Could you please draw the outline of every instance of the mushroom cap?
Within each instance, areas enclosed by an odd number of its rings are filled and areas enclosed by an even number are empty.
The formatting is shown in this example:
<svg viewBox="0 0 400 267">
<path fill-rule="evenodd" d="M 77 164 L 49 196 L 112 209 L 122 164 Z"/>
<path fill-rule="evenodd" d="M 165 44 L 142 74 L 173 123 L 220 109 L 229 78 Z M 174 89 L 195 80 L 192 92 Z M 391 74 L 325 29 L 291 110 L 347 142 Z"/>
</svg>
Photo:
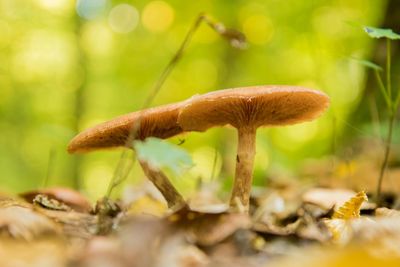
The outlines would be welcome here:
<svg viewBox="0 0 400 267">
<path fill-rule="evenodd" d="M 301 87 L 296 86 L 278 85 L 270 85 L 268 86 L 261 86 L 227 89 L 209 93 L 203 95 L 195 96 L 181 109 L 178 120 L 178 124 L 186 131 L 204 131 L 211 127 L 229 124 L 236 128 L 241 128 L 246 127 L 255 128 L 263 126 L 272 126 L 289 125 L 312 120 L 322 114 L 325 109 L 329 106 L 329 97 L 322 92 Z"/>
<path fill-rule="evenodd" d="M 136 139 L 142 140 L 148 137 L 168 138 L 183 132 L 182 128 L 176 123 L 180 108 L 183 106 L 183 102 L 181 102 L 143 110 L 123 115 L 85 130 L 73 138 L 68 145 L 68 153 L 81 152 L 85 152 L 98 149 L 125 146 L 130 147 L 130 142 Z"/>
</svg>

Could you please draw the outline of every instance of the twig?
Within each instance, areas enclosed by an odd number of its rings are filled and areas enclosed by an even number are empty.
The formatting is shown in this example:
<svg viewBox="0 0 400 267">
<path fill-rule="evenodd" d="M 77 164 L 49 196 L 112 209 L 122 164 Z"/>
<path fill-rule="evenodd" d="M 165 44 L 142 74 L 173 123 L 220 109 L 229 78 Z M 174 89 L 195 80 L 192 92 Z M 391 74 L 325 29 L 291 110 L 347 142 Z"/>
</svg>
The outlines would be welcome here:
<svg viewBox="0 0 400 267">
<path fill-rule="evenodd" d="M 213 21 L 209 16 L 204 13 L 200 13 L 186 35 L 180 47 L 164 69 L 144 103 L 142 109 L 148 108 L 162 87 L 172 71 L 183 55 L 191 41 L 195 33 L 203 21 L 224 38 L 230 41 L 231 45 L 237 48 L 246 48 L 246 39 L 243 33 L 233 29 L 226 28 L 223 24 Z M 134 163 L 127 165 L 127 169 L 123 172 L 119 169 L 124 167 L 126 164 L 121 162 L 126 160 L 126 151 L 123 151 L 120 158 L 113 176 L 107 191 L 106 197 L 110 197 L 111 194 L 117 183 L 114 181 L 119 181 L 118 184 L 119 184 L 126 179 Z M 126 145 L 130 147 L 130 142 L 134 139 L 140 126 L 140 121 L 132 127 Z M 124 176 L 119 177 L 122 172 Z"/>
</svg>

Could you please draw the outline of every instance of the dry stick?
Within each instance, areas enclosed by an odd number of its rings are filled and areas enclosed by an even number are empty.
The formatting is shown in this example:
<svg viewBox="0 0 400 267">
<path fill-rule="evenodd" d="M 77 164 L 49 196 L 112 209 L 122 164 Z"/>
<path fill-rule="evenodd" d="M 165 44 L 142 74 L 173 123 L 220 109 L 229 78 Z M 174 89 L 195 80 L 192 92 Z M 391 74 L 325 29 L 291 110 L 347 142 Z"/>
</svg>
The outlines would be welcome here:
<svg viewBox="0 0 400 267">
<path fill-rule="evenodd" d="M 181 207 L 185 204 L 185 200 L 175 188 L 169 180 L 167 176 L 161 171 L 151 168 L 147 162 L 139 160 L 139 162 L 145 174 L 158 189 L 166 200 L 169 208 L 177 208 Z"/>
<path fill-rule="evenodd" d="M 195 21 L 189 30 L 185 37 L 185 38 L 180 47 L 168 64 L 160 76 L 158 80 L 150 94 L 144 104 L 142 108 L 147 108 L 151 103 L 159 91 L 169 75 L 183 55 L 185 51 L 192 39 L 194 34 L 197 30 L 203 21 L 213 29 L 219 34 L 225 38 L 231 41 L 231 43 L 234 47 L 241 48 L 245 48 L 245 39 L 244 35 L 240 32 L 232 29 L 227 29 L 223 24 L 214 22 L 210 17 L 203 13 L 201 13 Z"/>
<path fill-rule="evenodd" d="M 202 16 L 199 16 L 194 23 L 189 31 L 180 47 L 161 74 L 151 92 L 141 108 L 144 109 L 149 107 L 151 103 L 154 99 L 160 90 L 173 69 L 179 60 L 182 56 L 184 51 L 188 45 L 194 33 L 199 26 L 202 20 Z M 129 168 L 125 171 L 126 176 L 122 176 L 118 179 L 119 174 L 122 172 L 117 169 L 124 168 L 126 159 L 126 155 L 127 151 L 125 149 L 122 153 L 111 181 L 111 186 L 110 186 L 106 196 L 110 197 L 113 189 L 126 179 L 132 166 L 128 165 Z M 168 192 L 175 191 L 179 196 L 175 197 L 183 199 L 183 198 L 173 187 L 171 183 L 168 189 L 158 188 L 158 184 L 167 184 L 160 182 L 153 182 L 159 180 L 161 176 L 154 176 L 155 170 L 150 170 L 148 167 L 146 171 L 144 168 L 145 173 L 150 175 L 149 178 L 163 194 Z M 129 144 L 134 138 L 140 126 L 140 121 L 135 125 L 133 126 L 130 132 L 129 137 L 127 140 L 126 145 L 129 146 Z M 118 183 L 115 181 L 121 181 Z"/>
<path fill-rule="evenodd" d="M 185 38 L 180 47 L 163 71 L 160 76 L 142 107 L 142 109 L 148 108 L 158 93 L 173 69 L 181 58 L 189 44 L 194 34 L 197 30 L 202 22 L 204 21 L 218 33 L 224 37 L 230 40 L 232 45 L 239 48 L 244 47 L 245 39 L 243 34 L 235 30 L 225 28 L 222 24 L 213 22 L 205 13 L 201 13 L 191 27 L 185 37 Z M 110 184 L 106 197 L 109 198 L 112 192 L 112 190 L 126 179 L 133 164 L 129 164 L 126 171 L 124 172 L 124 176 L 117 178 L 122 172 L 117 170 L 127 165 L 123 162 L 127 160 L 126 151 L 123 151 L 120 158 Z M 174 191 L 178 194 L 172 199 L 178 200 L 183 198 L 176 190 L 173 185 L 164 181 L 159 183 L 158 179 L 167 179 L 165 174 L 153 176 L 156 171 L 157 170 L 144 169 L 149 175 L 150 180 L 155 180 L 154 185 L 161 184 L 168 188 L 163 188 L 157 187 L 163 195 Z M 129 142 L 133 141 L 140 126 L 140 121 L 131 129 L 126 145 L 130 146 Z"/>
</svg>

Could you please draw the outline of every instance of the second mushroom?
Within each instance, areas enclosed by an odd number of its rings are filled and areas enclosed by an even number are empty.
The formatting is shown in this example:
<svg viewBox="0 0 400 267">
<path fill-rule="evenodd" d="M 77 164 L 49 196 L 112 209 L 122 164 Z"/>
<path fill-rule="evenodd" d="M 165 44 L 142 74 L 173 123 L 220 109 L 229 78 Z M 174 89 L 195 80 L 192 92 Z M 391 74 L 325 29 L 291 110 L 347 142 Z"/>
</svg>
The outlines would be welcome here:
<svg viewBox="0 0 400 267">
<path fill-rule="evenodd" d="M 230 203 L 232 210 L 248 212 L 249 208 L 249 203 L 252 181 L 255 152 L 256 130 L 262 126 L 274 126 L 289 125 L 312 120 L 319 116 L 329 106 L 329 97 L 322 92 L 301 87 L 291 86 L 271 86 L 262 86 L 239 88 L 222 90 L 193 97 L 181 110 L 178 119 L 178 123 L 184 131 L 204 131 L 215 126 L 231 125 L 238 130 L 238 146 L 237 150 L 235 178 Z"/>
</svg>

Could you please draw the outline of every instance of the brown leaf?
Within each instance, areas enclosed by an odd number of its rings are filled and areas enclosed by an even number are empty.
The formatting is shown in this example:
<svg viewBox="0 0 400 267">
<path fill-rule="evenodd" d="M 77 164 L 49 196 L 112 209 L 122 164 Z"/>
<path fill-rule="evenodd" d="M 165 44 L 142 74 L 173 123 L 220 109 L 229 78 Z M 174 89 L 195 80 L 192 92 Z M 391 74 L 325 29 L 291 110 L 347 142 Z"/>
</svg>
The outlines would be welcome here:
<svg viewBox="0 0 400 267">
<path fill-rule="evenodd" d="M 247 214 L 231 213 L 225 211 L 223 212 L 219 211 L 216 213 L 210 213 L 195 211 L 186 208 L 185 207 L 167 218 L 168 220 L 178 227 L 184 229 L 188 236 L 195 242 L 201 245 L 208 246 L 213 245 L 225 239 L 240 229 L 246 229 L 250 227 L 250 219 Z"/>
<path fill-rule="evenodd" d="M 0 201 L 0 236 L 8 236 L 14 238 L 28 240 L 32 240 L 35 238 L 46 235 L 56 235 L 60 233 L 60 228 L 56 224 L 46 217 L 41 214 L 34 211 L 31 205 L 19 203 L 19 202 L 11 200 Z"/>
</svg>

